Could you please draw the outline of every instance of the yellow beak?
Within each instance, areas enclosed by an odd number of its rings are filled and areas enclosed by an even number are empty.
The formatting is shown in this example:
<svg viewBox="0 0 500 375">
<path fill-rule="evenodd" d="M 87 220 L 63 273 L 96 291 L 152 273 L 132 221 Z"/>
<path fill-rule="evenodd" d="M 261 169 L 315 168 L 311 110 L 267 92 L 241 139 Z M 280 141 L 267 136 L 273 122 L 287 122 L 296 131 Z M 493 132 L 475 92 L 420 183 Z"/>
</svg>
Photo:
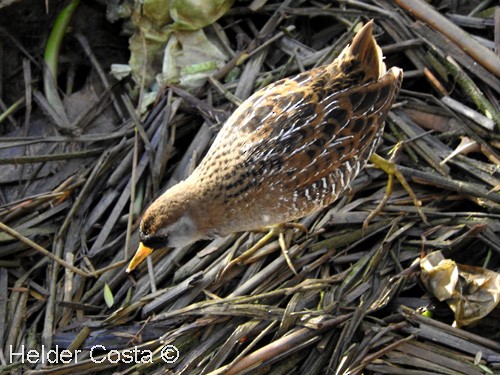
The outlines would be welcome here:
<svg viewBox="0 0 500 375">
<path fill-rule="evenodd" d="M 148 247 L 144 246 L 142 242 L 140 242 L 139 246 L 126 271 L 128 273 L 132 271 L 145 259 L 153 252 L 153 249 L 152 249 Z"/>
</svg>

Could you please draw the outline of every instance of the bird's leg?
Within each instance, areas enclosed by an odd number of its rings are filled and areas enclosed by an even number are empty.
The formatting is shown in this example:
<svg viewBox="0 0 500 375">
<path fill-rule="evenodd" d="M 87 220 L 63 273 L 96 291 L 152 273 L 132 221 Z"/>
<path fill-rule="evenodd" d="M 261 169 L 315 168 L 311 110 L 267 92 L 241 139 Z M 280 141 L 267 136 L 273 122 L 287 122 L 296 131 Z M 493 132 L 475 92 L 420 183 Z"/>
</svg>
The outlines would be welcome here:
<svg viewBox="0 0 500 375">
<path fill-rule="evenodd" d="M 285 241 L 284 232 L 285 229 L 289 228 L 294 229 L 298 229 L 304 233 L 305 234 L 309 233 L 308 232 L 307 228 L 301 224 L 297 223 L 284 223 L 286 224 L 281 224 L 281 229 L 279 232 L 279 242 L 282 253 L 287 263 L 287 264 L 294 274 L 296 275 L 298 274 L 289 256 L 288 249 L 288 247 Z"/>
<path fill-rule="evenodd" d="M 383 208 L 391 195 L 395 176 L 410 196 L 418 212 L 424 223 L 428 223 L 427 219 L 421 207 L 422 203 L 418 199 L 408 183 L 397 167 L 393 160 L 400 146 L 399 142 L 394 149 L 391 158 L 387 160 L 374 153 L 370 158 L 370 161 L 377 167 L 385 172 L 388 176 L 388 180 L 384 197 L 374 210 L 370 212 L 370 213 L 363 223 L 364 228 L 368 227 L 369 223 Z"/>
<path fill-rule="evenodd" d="M 220 274 L 218 278 L 220 279 L 227 271 L 235 265 L 242 263 L 248 259 L 264 246 L 271 241 L 274 237 L 278 236 L 279 243 L 283 254 L 289 266 L 294 273 L 297 274 L 290 259 L 288 255 L 288 249 L 286 245 L 284 235 L 284 231 L 289 228 L 298 229 L 307 234 L 307 228 L 300 224 L 296 223 L 285 223 L 283 224 L 279 224 L 267 227 L 268 233 L 265 235 L 256 243 L 249 249 L 239 256 L 228 263 L 224 268 Z"/>
<path fill-rule="evenodd" d="M 288 249 L 288 247 L 285 240 L 284 232 L 282 230 L 279 234 L 279 239 L 278 237 L 280 247 L 283 255 L 287 263 L 287 264 L 294 274 L 296 275 L 298 274 L 289 256 Z"/>
</svg>

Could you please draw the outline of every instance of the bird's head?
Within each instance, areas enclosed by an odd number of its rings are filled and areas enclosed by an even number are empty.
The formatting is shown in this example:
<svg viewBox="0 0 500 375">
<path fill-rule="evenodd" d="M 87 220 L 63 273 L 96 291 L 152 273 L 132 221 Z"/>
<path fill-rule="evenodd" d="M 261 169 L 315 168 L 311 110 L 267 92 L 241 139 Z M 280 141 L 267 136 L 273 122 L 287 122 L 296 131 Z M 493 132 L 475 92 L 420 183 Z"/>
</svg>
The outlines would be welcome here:
<svg viewBox="0 0 500 375">
<path fill-rule="evenodd" d="M 137 251 L 127 268 L 127 272 L 132 271 L 148 256 L 156 249 L 164 248 L 168 247 L 172 248 L 184 246 L 192 243 L 204 237 L 195 219 L 197 208 L 193 203 L 193 195 L 189 194 L 184 182 L 182 182 L 167 191 L 150 205 L 143 215 L 139 229 L 140 243 Z"/>
</svg>

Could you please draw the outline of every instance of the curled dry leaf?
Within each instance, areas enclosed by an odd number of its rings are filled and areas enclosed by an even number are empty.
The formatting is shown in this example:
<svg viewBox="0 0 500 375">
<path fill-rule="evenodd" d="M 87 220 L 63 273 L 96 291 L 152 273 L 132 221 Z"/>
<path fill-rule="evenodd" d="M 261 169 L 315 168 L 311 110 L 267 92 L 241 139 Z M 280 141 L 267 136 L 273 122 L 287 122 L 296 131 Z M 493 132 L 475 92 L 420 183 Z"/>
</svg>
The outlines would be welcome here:
<svg viewBox="0 0 500 375">
<path fill-rule="evenodd" d="M 182 87 L 199 87 L 203 85 L 206 80 L 207 76 L 212 74 L 221 67 L 228 57 L 207 37 L 203 30 L 195 31 L 178 31 L 171 35 L 164 51 L 163 64 L 161 72 L 157 77 L 160 84 L 173 83 L 180 83 Z"/>
<path fill-rule="evenodd" d="M 458 327 L 469 325 L 475 323 L 491 312 L 498 304 L 500 297 L 500 274 L 484 268 L 457 264 L 453 261 L 449 259 L 445 259 L 441 252 L 437 251 L 429 254 L 421 260 L 421 279 L 428 291 L 441 301 L 446 301 L 455 314 L 455 319 L 454 326 Z"/>
<path fill-rule="evenodd" d="M 463 154 L 465 155 L 473 151 L 477 151 L 481 148 L 480 147 L 476 141 L 468 137 L 462 135 L 460 143 L 453 152 L 444 159 L 440 164 L 444 164 L 454 157 L 459 154 Z"/>
<path fill-rule="evenodd" d="M 139 85 L 144 83 L 146 87 L 152 84 L 155 78 L 159 78 L 160 83 L 180 83 L 185 87 L 196 87 L 205 82 L 206 77 L 224 63 L 228 58 L 213 41 L 206 37 L 202 28 L 212 24 L 229 10 L 233 2 L 232 0 L 214 0 L 201 2 L 197 0 L 184 1 L 158 0 L 146 0 L 141 2 L 136 1 L 130 16 L 134 29 L 129 45 L 131 55 L 129 63 L 133 79 Z M 124 68 L 119 66 L 113 66 L 113 73 L 123 79 Z"/>
<path fill-rule="evenodd" d="M 203 0 L 172 0 L 170 4 L 170 14 L 174 21 L 174 28 L 178 30 L 197 30 L 207 26 L 213 23 L 227 12 L 233 4 L 233 0 L 213 0 L 209 1 Z"/>
</svg>

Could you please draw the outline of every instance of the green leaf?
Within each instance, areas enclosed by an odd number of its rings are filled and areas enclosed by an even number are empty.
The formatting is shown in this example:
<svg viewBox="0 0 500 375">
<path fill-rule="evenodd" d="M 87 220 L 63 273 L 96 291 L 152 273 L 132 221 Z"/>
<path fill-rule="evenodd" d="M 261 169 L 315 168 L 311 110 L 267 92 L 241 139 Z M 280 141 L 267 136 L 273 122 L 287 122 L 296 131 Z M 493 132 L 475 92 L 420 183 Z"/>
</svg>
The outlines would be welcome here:
<svg viewBox="0 0 500 375">
<path fill-rule="evenodd" d="M 113 294 L 108 284 L 106 283 L 104 287 L 104 299 L 106 304 L 110 309 L 114 304 L 114 299 Z"/>
</svg>

